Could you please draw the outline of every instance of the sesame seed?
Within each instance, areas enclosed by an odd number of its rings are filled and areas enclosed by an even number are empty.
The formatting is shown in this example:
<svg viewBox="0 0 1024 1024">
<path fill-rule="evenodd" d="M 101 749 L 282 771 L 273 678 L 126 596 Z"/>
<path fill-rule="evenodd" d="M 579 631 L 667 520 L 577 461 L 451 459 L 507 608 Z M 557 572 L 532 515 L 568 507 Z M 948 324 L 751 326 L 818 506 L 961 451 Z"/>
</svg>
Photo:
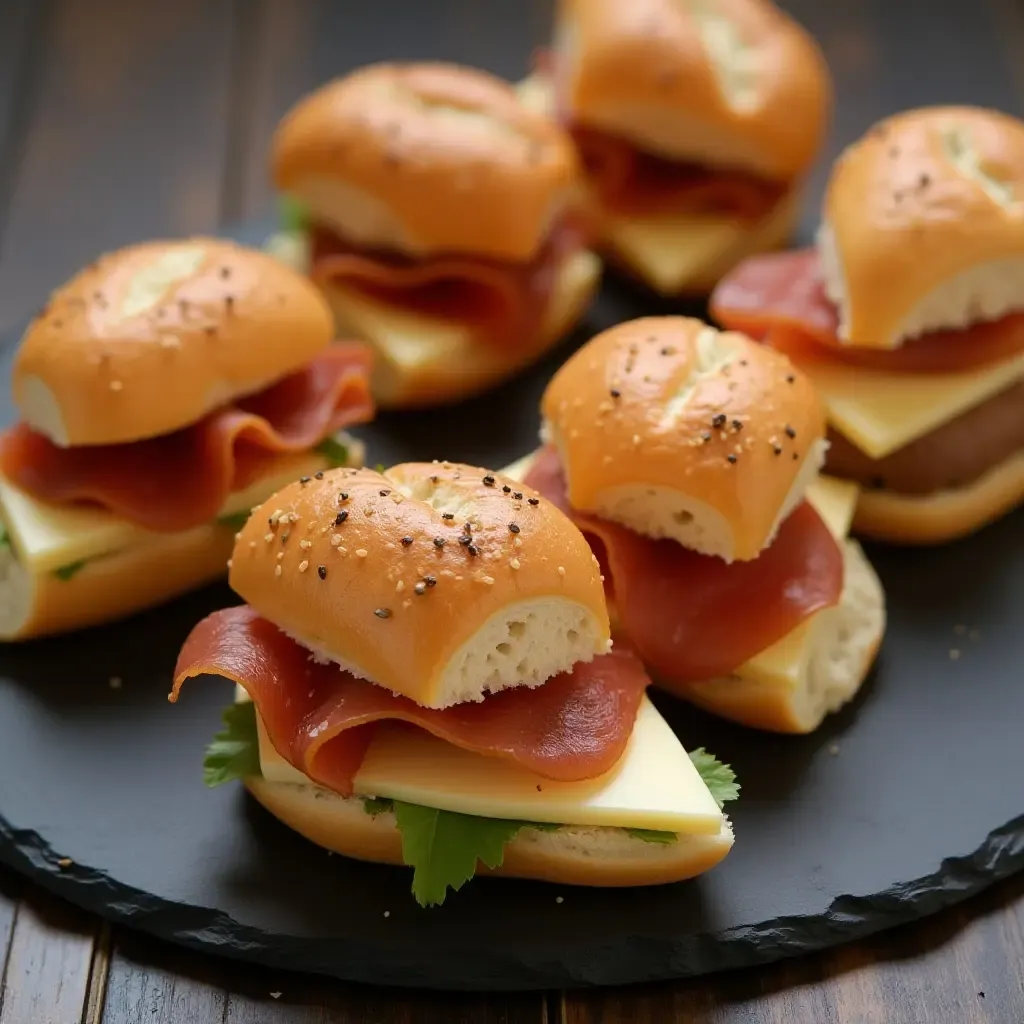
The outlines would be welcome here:
<svg viewBox="0 0 1024 1024">
<path fill-rule="evenodd" d="M 518 536 L 513 539 L 513 544 L 515 548 L 521 548 L 522 544 L 522 539 Z"/>
<path fill-rule="evenodd" d="M 340 534 L 333 534 L 330 539 L 330 542 L 333 547 L 338 547 L 341 543 L 342 538 Z"/>
<path fill-rule="evenodd" d="M 413 589 L 416 594 L 421 596 L 425 593 L 427 588 L 425 583 L 421 581 L 416 583 Z"/>
<path fill-rule="evenodd" d="M 374 612 L 375 616 L 381 619 L 386 619 L 390 618 L 392 613 L 390 609 L 381 607 L 383 608 L 376 608 Z"/>
<path fill-rule="evenodd" d="M 660 351 L 661 356 L 668 356 L 672 355 L 676 353 L 676 348 L 669 346 L 665 346 Z"/>
<path fill-rule="evenodd" d="M 299 563 L 298 568 L 300 572 L 304 572 L 308 569 L 309 565 L 309 560 L 304 559 Z"/>
<path fill-rule="evenodd" d="M 347 550 L 344 546 L 340 546 L 336 549 L 342 557 L 347 556 Z"/>
<path fill-rule="evenodd" d="M 308 550 L 312 545 L 311 541 L 307 539 L 301 539 L 300 542 L 300 547 L 304 550 Z"/>
<path fill-rule="evenodd" d="M 396 584 L 396 592 L 401 593 L 405 588 L 405 584 L 403 580 L 399 580 Z"/>
<path fill-rule="evenodd" d="M 522 500 L 523 496 L 524 495 L 520 492 L 514 492 L 513 495 L 513 499 L 516 500 Z"/>
<path fill-rule="evenodd" d="M 285 556 L 285 551 L 281 551 L 276 554 L 276 559 L 279 561 L 283 561 L 283 560 Z"/>
<path fill-rule="evenodd" d="M 321 580 L 325 580 L 327 576 L 327 567 L 322 564 L 317 566 L 317 571 L 318 575 Z"/>
<path fill-rule="evenodd" d="M 355 553 L 358 558 L 366 558 L 368 554 L 367 550 L 363 548 L 359 548 L 361 549 L 356 549 Z"/>
<path fill-rule="evenodd" d="M 502 489 L 503 493 L 507 494 L 511 493 L 511 487 L 507 485 L 503 485 Z"/>
<path fill-rule="evenodd" d="M 474 557 L 478 555 L 479 551 L 477 547 L 473 544 L 469 544 L 467 547 L 467 551 L 469 555 Z"/>
<path fill-rule="evenodd" d="M 738 419 L 733 419 L 731 425 L 735 431 L 739 431 L 743 428 L 743 423 Z"/>
<path fill-rule="evenodd" d="M 784 429 L 784 433 L 791 439 L 796 439 L 796 432 L 790 425 L 786 425 Z"/>
<path fill-rule="evenodd" d="M 324 473 L 323 471 L 319 471 L 314 474 L 315 479 L 320 480 L 324 479 Z"/>
<path fill-rule="evenodd" d="M 280 577 L 283 571 L 282 566 L 279 564 L 275 566 L 275 576 Z"/>
<path fill-rule="evenodd" d="M 798 461 L 799 457 L 798 453 L 794 452 L 792 455 L 792 461 Z"/>
<path fill-rule="evenodd" d="M 783 451 L 782 447 L 777 445 L 773 445 L 773 452 L 776 456 L 780 456 Z"/>
<path fill-rule="evenodd" d="M 334 526 L 340 526 L 347 520 L 348 516 L 348 512 L 345 510 L 341 510 L 336 516 L 334 522 Z"/>
<path fill-rule="evenodd" d="M 273 533 L 268 533 L 264 535 L 264 541 L 267 543 L 271 543 L 274 539 Z"/>
<path fill-rule="evenodd" d="M 481 582 L 487 585 L 493 585 L 495 581 L 492 576 L 486 575 L 479 578 Z"/>
<path fill-rule="evenodd" d="M 634 434 L 632 438 L 632 444 L 635 446 L 639 446 L 642 440 L 639 434 Z"/>
<path fill-rule="evenodd" d="M 375 510 L 372 506 L 368 506 L 364 508 L 364 516 L 372 516 Z"/>
<path fill-rule="evenodd" d="M 720 413 L 713 416 L 712 423 L 713 428 L 718 429 L 722 428 L 725 425 L 727 418 L 724 413 Z"/>
<path fill-rule="evenodd" d="M 431 575 L 424 576 L 424 581 L 427 587 L 433 587 L 437 585 L 437 578 Z"/>
<path fill-rule="evenodd" d="M 725 457 L 730 464 L 736 464 L 737 460 L 737 455 L 731 453 Z"/>
<path fill-rule="evenodd" d="M 311 478 L 310 476 L 304 476 L 299 478 L 299 483 L 304 486 L 310 482 Z"/>
<path fill-rule="evenodd" d="M 520 527 L 514 522 L 509 522 L 508 527 L 509 531 L 514 534 L 520 534 Z"/>
<path fill-rule="evenodd" d="M 485 486 L 491 487 L 495 486 L 495 479 L 493 475 L 488 474 L 483 477 L 482 481 Z"/>
<path fill-rule="evenodd" d="M 621 391 L 615 388 L 611 388 L 609 394 L 612 399 L 617 399 L 621 397 Z"/>
<path fill-rule="evenodd" d="M 510 567 L 514 570 L 518 570 L 521 565 L 519 559 L 514 557 L 510 561 Z"/>
<path fill-rule="evenodd" d="M 409 535 L 401 537 L 401 544 L 406 547 L 410 546 L 413 542 L 413 538 Z"/>
<path fill-rule="evenodd" d="M 433 539 L 433 543 L 436 548 L 440 550 L 444 547 L 446 542 L 444 537 L 436 537 Z"/>
<path fill-rule="evenodd" d="M 472 541 L 472 536 L 468 534 L 463 534 L 458 537 L 458 543 L 463 546 L 471 545 Z"/>
<path fill-rule="evenodd" d="M 450 513 L 442 513 L 442 519 L 449 521 L 454 520 L 454 514 Z"/>
<path fill-rule="evenodd" d="M 786 383 L 791 384 L 795 383 L 795 375 L 791 374 L 788 374 L 785 379 Z"/>
<path fill-rule="evenodd" d="M 531 497 L 527 499 L 529 504 L 532 506 L 536 506 L 539 505 L 539 499 Z"/>
<path fill-rule="evenodd" d="M 560 576 L 565 577 L 566 573 L 565 567 L 561 565 L 557 567 L 557 571 Z"/>
<path fill-rule="evenodd" d="M 348 501 L 350 495 L 346 492 L 340 492 L 338 499 L 339 503 Z"/>
<path fill-rule="evenodd" d="M 703 444 L 709 443 L 712 439 L 712 434 L 707 431 L 703 431 L 700 436 L 701 440 Z"/>
<path fill-rule="evenodd" d="M 119 380 L 111 380 L 109 386 L 111 391 L 120 392 L 123 388 L 123 383 Z"/>
</svg>

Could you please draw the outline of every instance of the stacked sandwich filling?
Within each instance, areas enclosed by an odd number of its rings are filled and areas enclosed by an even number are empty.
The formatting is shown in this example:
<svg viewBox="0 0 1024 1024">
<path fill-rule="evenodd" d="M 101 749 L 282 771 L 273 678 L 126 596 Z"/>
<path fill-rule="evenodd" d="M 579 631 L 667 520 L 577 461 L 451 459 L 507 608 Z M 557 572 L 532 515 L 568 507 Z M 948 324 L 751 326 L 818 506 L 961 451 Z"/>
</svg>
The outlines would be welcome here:
<svg viewBox="0 0 1024 1024">
<path fill-rule="evenodd" d="M 903 114 L 880 125 L 839 160 L 830 184 L 817 248 L 749 259 L 719 284 L 711 309 L 721 324 L 744 331 L 787 354 L 811 376 L 827 408 L 830 423 L 828 471 L 865 487 L 857 524 L 863 531 L 903 540 L 942 540 L 971 530 L 1017 502 L 1024 491 L 1024 470 L 1013 468 L 1024 450 L 1024 314 L 1019 292 L 1024 264 L 1016 193 L 1021 177 L 1011 154 L 1024 152 L 1024 128 L 1012 119 L 986 111 L 940 108 Z"/>
<path fill-rule="evenodd" d="M 244 693 L 243 705 L 229 715 L 229 740 L 254 752 L 226 771 L 214 744 L 208 782 L 240 777 L 273 812 L 314 840 L 351 856 L 405 862 L 415 867 L 414 891 L 422 903 L 439 902 L 483 865 L 505 868 L 515 874 L 594 884 L 637 884 L 688 877 L 718 861 L 731 846 L 731 830 L 697 768 L 732 779 L 706 755 L 692 761 L 644 694 L 650 678 L 630 648 L 610 650 L 608 617 L 597 564 L 581 534 L 553 503 L 499 475 L 456 464 L 410 464 L 382 472 L 341 470 L 287 487 L 257 512 L 239 534 L 232 560 L 230 584 L 249 604 L 213 613 L 192 631 L 178 659 L 172 701 L 188 678 L 212 674 L 233 680 Z M 449 858 L 422 854 L 417 822 L 427 816 L 436 834 L 451 828 L 461 837 Z M 323 795 L 314 823 L 301 808 L 311 787 Z M 351 819 L 353 800 L 369 815 L 388 813 L 368 838 L 369 817 Z M 580 855 L 608 865 L 580 869 Z M 629 839 L 645 852 L 615 850 Z M 736 795 L 729 784 L 717 796 Z"/>
<path fill-rule="evenodd" d="M 354 344 L 335 345 L 330 311 L 314 287 L 267 256 L 217 239 L 138 245 L 101 258 L 58 290 L 25 335 L 15 361 L 12 390 L 22 418 L 0 435 L 0 499 L 5 527 L 0 635 L 18 637 L 98 621 L 140 608 L 221 575 L 234 531 L 253 506 L 291 477 L 359 460 L 358 450 L 341 430 L 372 418 L 369 350 Z M 80 590 L 83 580 L 102 561 L 100 576 Z M 76 584 L 58 595 L 52 580 Z M 167 575 L 146 579 L 178 560 Z"/>
<path fill-rule="evenodd" d="M 858 548 L 840 546 L 848 524 L 841 514 L 828 525 L 806 496 L 814 486 L 824 449 L 824 413 L 808 381 L 786 358 L 737 334 L 722 334 L 696 320 L 653 317 L 612 328 L 580 350 L 552 380 L 542 404 L 548 442 L 526 470 L 524 481 L 568 513 L 588 538 L 603 568 L 606 589 L 622 634 L 633 644 L 658 683 L 747 723 L 789 731 L 807 731 L 854 693 L 873 655 L 883 627 L 880 587 Z M 704 702 L 707 681 L 772 678 L 780 653 L 788 638 L 798 638 L 800 677 L 790 680 L 795 690 L 808 688 L 814 644 L 839 645 L 841 629 L 812 640 L 811 620 L 856 618 L 862 583 L 868 594 L 866 661 L 831 688 L 827 679 L 806 709 L 794 710 L 799 693 L 778 712 L 732 706 L 726 684 Z"/>
</svg>

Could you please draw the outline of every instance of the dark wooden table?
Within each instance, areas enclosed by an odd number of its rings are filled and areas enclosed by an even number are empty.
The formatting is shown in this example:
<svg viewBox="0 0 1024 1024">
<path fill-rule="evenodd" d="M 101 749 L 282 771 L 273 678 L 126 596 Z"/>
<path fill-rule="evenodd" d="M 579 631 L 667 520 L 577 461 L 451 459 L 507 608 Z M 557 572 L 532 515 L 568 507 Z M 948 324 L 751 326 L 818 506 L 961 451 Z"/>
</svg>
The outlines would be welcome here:
<svg viewBox="0 0 1024 1024">
<path fill-rule="evenodd" d="M 0 0 L 0 330 L 10 327 L 46 298 L 47 291 L 101 250 L 145 237 L 203 231 L 271 210 L 264 156 L 273 127 L 287 105 L 311 86 L 359 62 L 385 58 L 443 57 L 486 66 L 511 77 L 523 73 L 530 47 L 546 36 L 550 6 L 548 0 L 127 0 Z M 642 989 L 502 996 L 452 996 L 379 991 L 216 961 L 108 926 L 0 873 L 0 955 L 4 964 L 0 1024 L 126 1024 L 139 1021 L 251 1024 L 421 1021 L 523 1024 L 620 1022 L 926 1024 L 933 1022 L 1024 1023 L 1024 878 L 1004 883 L 970 904 L 855 946 L 752 971 Z M 1024 99 L 1024 5 L 1018 0 L 793 0 L 788 5 L 815 31 L 828 52 L 841 92 L 835 139 L 851 139 L 891 106 L 970 99 L 1023 113 Z M 913 57 L 919 43 L 927 51 L 928 74 Z"/>
</svg>

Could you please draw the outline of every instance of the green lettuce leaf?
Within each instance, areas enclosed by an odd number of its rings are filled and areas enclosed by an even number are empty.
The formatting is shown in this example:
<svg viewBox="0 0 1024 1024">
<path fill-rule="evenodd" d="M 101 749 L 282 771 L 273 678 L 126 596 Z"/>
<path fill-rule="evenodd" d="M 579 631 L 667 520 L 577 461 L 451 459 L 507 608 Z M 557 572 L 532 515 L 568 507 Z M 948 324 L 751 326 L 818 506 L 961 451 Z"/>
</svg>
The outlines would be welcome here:
<svg viewBox="0 0 1024 1024">
<path fill-rule="evenodd" d="M 308 211 L 303 203 L 296 199 L 287 195 L 280 198 L 280 221 L 282 229 L 289 233 L 303 233 L 308 225 Z"/>
<path fill-rule="evenodd" d="M 349 454 L 348 447 L 332 436 L 326 438 L 316 446 L 315 451 L 325 457 L 330 463 L 333 468 L 348 466 Z"/>
<path fill-rule="evenodd" d="M 474 875 L 478 861 L 493 869 L 501 865 L 505 846 L 527 823 L 469 816 L 394 801 L 394 809 L 402 841 L 403 860 L 414 869 L 412 892 L 421 907 L 443 903 L 448 889 L 457 890 Z"/>
<path fill-rule="evenodd" d="M 725 802 L 738 799 L 740 788 L 733 770 L 700 747 L 690 752 L 690 758 L 720 808 L 724 806 Z"/>
<path fill-rule="evenodd" d="M 56 577 L 63 581 L 68 581 L 72 578 L 85 567 L 87 560 L 82 559 L 57 568 L 52 572 Z"/>
<path fill-rule="evenodd" d="M 394 805 L 392 800 L 387 798 L 376 798 L 364 797 L 362 800 L 365 812 L 374 818 L 379 814 L 393 810 Z"/>
<path fill-rule="evenodd" d="M 224 729 L 216 734 L 207 748 L 203 765 L 203 778 L 206 786 L 213 787 L 238 779 L 261 774 L 259 755 L 255 705 L 250 701 L 231 705 L 222 714 Z"/>
<path fill-rule="evenodd" d="M 220 516 L 216 520 L 219 525 L 228 526 L 236 531 L 241 530 L 248 520 L 251 514 L 251 511 L 241 511 Z"/>
<path fill-rule="evenodd" d="M 653 830 L 637 828 L 625 828 L 624 831 L 631 837 L 648 843 L 665 844 L 670 844 L 676 842 L 678 837 L 676 833 L 665 831 Z"/>
</svg>

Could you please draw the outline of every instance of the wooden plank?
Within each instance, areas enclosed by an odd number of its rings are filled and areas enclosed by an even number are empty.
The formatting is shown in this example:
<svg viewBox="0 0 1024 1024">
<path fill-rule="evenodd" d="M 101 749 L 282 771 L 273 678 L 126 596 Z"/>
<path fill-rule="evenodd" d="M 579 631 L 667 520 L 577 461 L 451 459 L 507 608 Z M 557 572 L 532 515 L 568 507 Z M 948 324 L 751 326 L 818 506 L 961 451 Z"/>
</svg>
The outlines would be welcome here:
<svg viewBox="0 0 1024 1024">
<path fill-rule="evenodd" d="M 47 895 L 34 892 L 17 905 L 6 961 L 0 1005 L 0 1024 L 68 1024 L 81 1020 L 87 1001 L 94 943 L 98 926 L 94 918 Z"/>
<path fill-rule="evenodd" d="M 639 1024 L 782 1024 L 808 1020 L 820 1024 L 920 1024 L 950 1020 L 962 1024 L 998 1024 L 1024 1020 L 1024 979 L 1019 968 L 1024 959 L 1024 878 L 1015 878 L 975 900 L 930 919 L 884 933 L 864 943 L 839 948 L 822 955 L 784 962 L 769 967 L 639 990 L 574 992 L 564 997 L 563 1024 L 600 1024 L 627 1020 Z"/>
<path fill-rule="evenodd" d="M 213 958 L 178 949 L 141 935 L 118 930 L 106 980 L 105 998 L 96 1024 L 132 1024 L 143 1020 L 150 1024 L 213 1024 L 222 1020 L 227 998 L 219 978 L 225 971 L 224 965 Z"/>
<path fill-rule="evenodd" d="M 0 328 L 11 325 L 41 303 L 48 291 L 101 251 L 144 237 L 213 229 L 219 218 L 227 135 L 225 127 L 231 83 L 232 0 L 177 0 L 173 3 L 139 3 L 135 0 L 51 0 L 57 5 L 43 27 L 44 55 L 32 111 L 12 174 L 9 211 L 0 249 Z"/>
</svg>

